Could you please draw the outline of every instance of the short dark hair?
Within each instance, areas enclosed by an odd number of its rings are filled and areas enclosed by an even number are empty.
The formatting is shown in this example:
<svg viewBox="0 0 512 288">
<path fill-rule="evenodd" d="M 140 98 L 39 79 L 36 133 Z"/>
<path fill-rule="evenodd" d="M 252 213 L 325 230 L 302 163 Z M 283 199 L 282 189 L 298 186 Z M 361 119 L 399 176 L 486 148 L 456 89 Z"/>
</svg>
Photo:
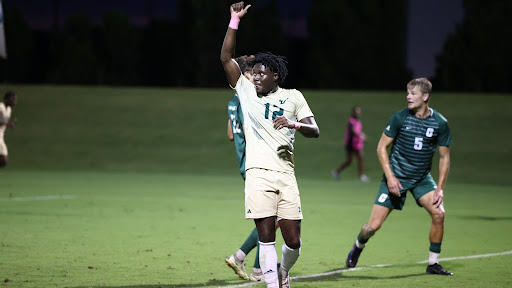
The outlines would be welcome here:
<svg viewBox="0 0 512 288">
<path fill-rule="evenodd" d="M 242 73 L 242 74 L 246 72 L 251 72 L 252 75 L 252 67 L 251 63 L 254 58 L 254 55 L 244 55 L 236 58 L 235 59 L 236 63 L 237 62 Z"/>
<path fill-rule="evenodd" d="M 285 57 L 272 54 L 271 52 L 261 53 L 262 52 L 255 54 L 255 58 L 252 62 L 253 65 L 259 63 L 263 65 L 271 71 L 278 74 L 278 83 L 280 84 L 284 83 L 284 81 L 288 74 L 288 70 L 286 65 L 287 63 Z"/>
<path fill-rule="evenodd" d="M 9 92 L 6 92 L 4 96 L 4 100 L 6 100 L 15 96 L 17 95 L 12 91 L 7 91 Z"/>
<path fill-rule="evenodd" d="M 356 105 L 352 107 L 351 112 L 351 116 L 354 116 L 355 114 L 356 109 L 361 107 L 358 105 Z"/>
</svg>

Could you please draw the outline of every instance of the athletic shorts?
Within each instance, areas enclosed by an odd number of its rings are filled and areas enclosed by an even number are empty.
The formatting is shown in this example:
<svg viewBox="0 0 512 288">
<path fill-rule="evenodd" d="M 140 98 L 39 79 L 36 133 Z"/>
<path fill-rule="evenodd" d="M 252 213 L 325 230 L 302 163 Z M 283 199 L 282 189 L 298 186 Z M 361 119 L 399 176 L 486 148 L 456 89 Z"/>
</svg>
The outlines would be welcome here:
<svg viewBox="0 0 512 288">
<path fill-rule="evenodd" d="M 415 199 L 418 206 L 422 207 L 418 200 L 424 195 L 428 193 L 437 189 L 437 185 L 430 174 L 419 181 L 410 181 L 400 180 L 403 189 L 400 190 L 401 196 L 402 197 L 398 197 L 390 193 L 387 184 L 387 182 L 384 178 L 381 183 L 375 204 L 379 205 L 393 209 L 402 210 L 406 199 L 407 191 L 410 191 L 413 195 Z"/>
<path fill-rule="evenodd" d="M 4 155 L 7 156 L 8 154 L 7 146 L 6 145 L 3 139 L 0 139 L 0 155 Z"/>
<path fill-rule="evenodd" d="M 301 207 L 300 196 L 296 179 L 294 174 L 256 168 L 251 168 L 246 171 L 245 191 L 245 219 L 258 219 L 273 216 L 277 216 L 283 219 L 294 220 L 298 220 L 303 219 Z"/>
</svg>

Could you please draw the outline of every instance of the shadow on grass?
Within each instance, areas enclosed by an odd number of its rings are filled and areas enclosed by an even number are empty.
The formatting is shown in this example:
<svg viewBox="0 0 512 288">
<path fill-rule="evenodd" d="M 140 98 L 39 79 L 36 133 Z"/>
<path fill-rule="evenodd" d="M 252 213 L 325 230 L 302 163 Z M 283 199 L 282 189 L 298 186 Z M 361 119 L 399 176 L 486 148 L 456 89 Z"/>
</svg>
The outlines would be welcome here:
<svg viewBox="0 0 512 288">
<path fill-rule="evenodd" d="M 295 279 L 291 281 L 294 282 L 310 283 L 319 282 L 335 282 L 341 280 L 374 280 L 395 279 L 401 279 L 420 276 L 429 276 L 425 273 L 418 273 L 401 275 L 397 275 L 385 277 L 375 276 L 362 276 L 364 275 L 358 276 L 346 275 L 342 273 L 336 274 L 326 276 L 322 276 L 313 278 L 307 278 Z"/>
<path fill-rule="evenodd" d="M 378 280 L 403 279 L 407 278 L 425 276 L 429 277 L 430 275 L 424 272 L 420 272 L 411 274 L 384 276 L 348 275 L 345 273 L 352 271 L 345 269 L 334 269 L 325 273 L 340 271 L 333 274 L 322 276 L 297 276 L 304 278 L 294 279 L 292 277 L 292 282 L 296 283 L 311 284 L 322 282 L 334 282 L 356 280 Z M 240 285 L 254 287 L 264 285 L 264 283 L 256 283 L 248 284 L 251 282 L 235 282 L 232 280 L 223 280 L 213 279 L 205 283 L 187 284 L 160 284 L 140 285 L 118 286 L 90 286 L 68 287 L 69 288 L 144 288 L 170 288 L 174 287 L 178 288 L 183 287 L 220 287 L 229 286 L 231 287 Z M 379 267 L 379 269 L 386 269 L 391 267 Z M 406 267 L 411 265 L 402 265 Z M 422 268 L 425 265 L 421 265 Z M 396 268 L 396 266 L 392 267 Z"/>
<path fill-rule="evenodd" d="M 224 280 L 212 279 L 207 282 L 203 283 L 183 284 L 160 284 L 138 285 L 116 286 L 86 286 L 66 287 L 69 288 L 125 288 L 183 288 L 206 287 L 217 287 L 234 285 L 238 285 L 244 283 L 235 283 L 231 280 Z"/>
<path fill-rule="evenodd" d="M 474 220 L 493 221 L 510 221 L 512 220 L 512 216 L 502 217 L 483 216 L 479 215 L 468 215 L 464 216 L 458 216 L 456 217 L 465 220 Z"/>
</svg>

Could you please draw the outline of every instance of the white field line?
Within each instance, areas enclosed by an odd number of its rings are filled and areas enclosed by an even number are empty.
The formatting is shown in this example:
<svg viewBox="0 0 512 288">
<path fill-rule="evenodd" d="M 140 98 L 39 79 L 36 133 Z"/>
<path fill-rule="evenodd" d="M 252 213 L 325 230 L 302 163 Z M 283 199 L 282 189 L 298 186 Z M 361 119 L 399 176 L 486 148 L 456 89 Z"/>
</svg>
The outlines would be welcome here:
<svg viewBox="0 0 512 288">
<path fill-rule="evenodd" d="M 336 274 L 340 274 L 346 272 L 364 270 L 391 266 L 395 266 L 398 264 L 379 264 L 379 265 L 351 268 L 341 269 L 324 273 L 307 275 L 300 276 L 290 277 L 291 280 L 302 279 L 314 278 L 332 275 Z M 507 255 L 512 254 L 512 250 L 510 251 L 501 252 L 497 253 L 494 253 L 475 255 L 457 257 L 445 258 L 439 259 L 440 262 L 445 261 L 463 260 L 467 259 L 484 258 L 498 256 Z M 260 284 L 265 284 L 260 282 L 250 282 L 246 283 L 232 286 L 221 286 L 225 288 L 245 287 L 252 286 Z M 428 260 L 422 261 L 415 263 L 418 264 L 428 263 Z"/>
<path fill-rule="evenodd" d="M 24 197 L 16 197 L 0 199 L 0 202 L 9 202 L 14 201 L 12 202 L 32 201 L 37 201 L 56 200 L 69 199 L 73 199 L 77 198 L 77 196 L 71 195 L 46 195 L 48 196 L 44 196 Z"/>
</svg>

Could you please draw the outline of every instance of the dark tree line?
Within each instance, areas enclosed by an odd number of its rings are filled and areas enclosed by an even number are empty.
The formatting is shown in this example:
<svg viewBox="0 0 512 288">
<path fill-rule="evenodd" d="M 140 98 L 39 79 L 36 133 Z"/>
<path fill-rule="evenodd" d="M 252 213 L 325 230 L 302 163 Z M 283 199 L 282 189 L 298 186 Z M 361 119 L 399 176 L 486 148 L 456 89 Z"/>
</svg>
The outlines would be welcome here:
<svg viewBox="0 0 512 288">
<path fill-rule="evenodd" d="M 512 1 L 506 0 L 491 0 L 487 1 L 471 0 L 464 0 L 465 19 L 446 40 L 441 54 L 437 56 L 436 76 L 434 80 L 439 87 L 446 90 L 460 91 L 503 92 L 512 92 Z"/>
<path fill-rule="evenodd" d="M 229 19 L 229 5 L 234 1 L 222 0 L 180 0 L 175 19 L 151 19 L 145 27 L 134 26 L 123 11 L 111 11 L 102 16 L 101 24 L 93 24 L 90 15 L 76 13 L 64 21 L 63 26 L 45 31 L 31 29 L 20 10 L 15 7 L 4 7 L 6 40 L 9 59 L 0 61 L 0 81 L 15 83 L 48 83 L 63 84 L 204 87 L 226 87 L 226 80 L 219 59 L 220 49 Z M 305 39 L 283 33 L 281 22 L 285 17 L 278 7 L 277 0 L 271 0 L 253 4 L 249 15 L 241 21 L 237 42 L 236 55 L 250 54 L 260 51 L 270 51 L 287 57 L 290 72 L 285 86 L 301 88 L 344 89 L 402 89 L 413 73 L 406 68 L 406 40 L 407 0 L 388 1 L 384 0 L 335 0 L 313 1 L 308 20 L 308 35 Z M 468 91 L 511 91 L 510 57 L 511 45 L 511 3 L 506 0 L 479 1 L 465 0 L 466 19 L 446 41 L 443 52 L 437 57 L 437 69 L 434 81 L 437 88 Z"/>
</svg>

